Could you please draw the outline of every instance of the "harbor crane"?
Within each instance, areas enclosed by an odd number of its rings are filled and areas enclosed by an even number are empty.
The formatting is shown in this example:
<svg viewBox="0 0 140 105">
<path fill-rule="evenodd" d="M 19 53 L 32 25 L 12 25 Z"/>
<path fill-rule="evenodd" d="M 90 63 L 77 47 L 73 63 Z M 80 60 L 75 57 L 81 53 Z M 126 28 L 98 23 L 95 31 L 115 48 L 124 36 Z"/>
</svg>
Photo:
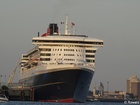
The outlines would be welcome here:
<svg viewBox="0 0 140 105">
<path fill-rule="evenodd" d="M 16 69 L 18 68 L 19 64 L 19 62 L 18 62 L 15 68 L 11 73 L 10 75 L 7 83 L 10 84 L 8 83 L 13 83 L 14 75 L 15 77 Z"/>
</svg>

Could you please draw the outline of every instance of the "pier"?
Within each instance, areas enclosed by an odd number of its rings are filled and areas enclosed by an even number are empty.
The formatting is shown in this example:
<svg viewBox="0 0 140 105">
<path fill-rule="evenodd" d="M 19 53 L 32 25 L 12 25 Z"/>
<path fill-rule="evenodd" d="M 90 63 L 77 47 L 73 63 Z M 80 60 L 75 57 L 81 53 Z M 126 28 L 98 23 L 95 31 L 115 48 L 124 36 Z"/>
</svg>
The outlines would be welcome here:
<svg viewBox="0 0 140 105">
<path fill-rule="evenodd" d="M 5 94 L 9 100 L 10 101 L 34 101 L 34 89 L 29 85 L 31 84 L 24 84 L 14 83 L 10 83 L 12 84 L 3 85 L 1 88 L 0 92 L 1 94 Z"/>
</svg>

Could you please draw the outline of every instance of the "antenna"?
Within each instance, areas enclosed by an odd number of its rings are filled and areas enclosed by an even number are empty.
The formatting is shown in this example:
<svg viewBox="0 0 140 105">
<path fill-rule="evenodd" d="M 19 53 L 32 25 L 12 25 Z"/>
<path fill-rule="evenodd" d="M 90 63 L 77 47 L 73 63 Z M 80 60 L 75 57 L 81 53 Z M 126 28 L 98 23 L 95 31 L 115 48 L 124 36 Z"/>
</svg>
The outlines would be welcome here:
<svg viewBox="0 0 140 105">
<path fill-rule="evenodd" d="M 65 29 L 65 35 L 68 35 L 68 16 L 66 16 Z"/>
</svg>

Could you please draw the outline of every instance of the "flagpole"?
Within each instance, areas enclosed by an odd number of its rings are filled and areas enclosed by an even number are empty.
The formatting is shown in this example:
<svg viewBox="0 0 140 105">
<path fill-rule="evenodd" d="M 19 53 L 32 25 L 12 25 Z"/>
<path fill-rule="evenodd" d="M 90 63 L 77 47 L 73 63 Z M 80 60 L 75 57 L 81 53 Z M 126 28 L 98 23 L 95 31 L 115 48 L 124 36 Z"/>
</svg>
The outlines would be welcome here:
<svg viewBox="0 0 140 105">
<path fill-rule="evenodd" d="M 0 85 L 2 82 L 2 77 L 4 76 L 0 75 Z"/>
<path fill-rule="evenodd" d="M 59 28 L 59 35 L 61 35 L 61 29 L 62 23 Z"/>
<path fill-rule="evenodd" d="M 63 34 L 64 34 L 63 31 L 63 26 L 65 22 L 61 22 L 60 29 L 59 27 L 60 33 L 59 31 L 60 35 Z M 61 32 L 62 32 L 63 33 L 61 33 Z"/>
<path fill-rule="evenodd" d="M 74 33 L 73 32 L 74 36 L 76 33 L 76 29 L 75 24 L 73 29 Z"/>
<path fill-rule="evenodd" d="M 75 35 L 75 27 L 73 25 L 72 29 L 73 27 L 73 35 Z"/>
<path fill-rule="evenodd" d="M 73 35 L 75 35 L 76 34 L 76 30 L 75 23 L 72 22 L 71 25 L 73 31 Z"/>
<path fill-rule="evenodd" d="M 68 35 L 68 16 L 66 16 L 66 20 L 65 27 L 65 35 Z"/>
</svg>

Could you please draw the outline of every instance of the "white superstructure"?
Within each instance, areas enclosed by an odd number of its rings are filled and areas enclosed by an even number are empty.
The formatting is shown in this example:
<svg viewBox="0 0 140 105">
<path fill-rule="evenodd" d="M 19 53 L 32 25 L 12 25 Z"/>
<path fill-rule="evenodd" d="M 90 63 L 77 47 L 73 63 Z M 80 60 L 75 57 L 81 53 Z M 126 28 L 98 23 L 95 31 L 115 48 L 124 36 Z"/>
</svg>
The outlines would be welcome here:
<svg viewBox="0 0 140 105">
<path fill-rule="evenodd" d="M 36 45 L 35 46 L 34 49 L 33 49 L 26 54 L 23 54 L 22 56 L 20 66 L 21 64 L 20 75 L 20 79 L 28 78 L 29 77 L 40 74 L 46 72 L 52 72 L 58 70 L 60 69 L 58 68 L 74 68 L 78 67 L 83 68 L 89 68 L 94 71 L 95 63 L 95 55 L 96 51 L 98 48 L 103 46 L 103 40 L 96 39 L 92 38 L 88 38 L 88 36 L 84 35 L 70 35 L 68 34 L 68 30 L 66 29 L 65 33 L 67 34 L 63 35 L 60 35 L 59 32 L 54 32 L 54 26 L 53 29 L 53 34 L 48 35 L 41 37 L 42 36 L 36 37 L 35 36 L 32 40 L 32 44 Z M 67 26 L 65 27 L 68 28 Z M 67 21 L 66 24 L 67 25 Z"/>
<path fill-rule="evenodd" d="M 37 46 L 32 50 L 27 53 L 22 55 L 21 64 L 20 77 L 22 78 L 26 78 L 24 77 L 35 75 L 36 71 L 58 68 L 69 67 L 73 67 L 78 66 L 87 67 L 93 69 L 94 69 L 95 63 L 95 53 L 98 48 L 103 46 L 103 41 L 98 39 L 89 38 L 86 36 L 70 36 L 72 35 L 66 36 L 61 35 L 57 35 L 53 36 L 39 37 L 34 37 L 31 43 Z"/>
</svg>

